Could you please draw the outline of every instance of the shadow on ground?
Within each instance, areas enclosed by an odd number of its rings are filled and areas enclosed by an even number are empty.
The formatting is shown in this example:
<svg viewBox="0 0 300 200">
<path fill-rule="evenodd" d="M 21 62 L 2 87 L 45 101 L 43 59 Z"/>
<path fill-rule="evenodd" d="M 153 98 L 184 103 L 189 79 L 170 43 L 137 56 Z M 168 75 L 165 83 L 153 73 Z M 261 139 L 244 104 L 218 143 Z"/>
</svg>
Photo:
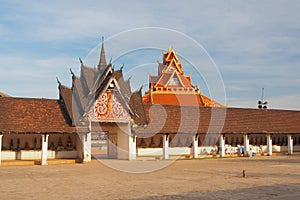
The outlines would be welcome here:
<svg viewBox="0 0 300 200">
<path fill-rule="evenodd" d="M 235 190 L 227 190 L 208 192 L 195 192 L 186 194 L 174 195 L 169 195 L 157 196 L 138 198 L 138 200 L 166 200 L 192 199 L 204 199 L 206 200 L 225 199 L 243 200 L 248 199 L 258 199 L 262 200 L 277 199 L 283 200 L 300 199 L 300 185 L 292 184 L 277 184 L 279 185 L 265 186 L 255 187 L 251 188 L 247 188 Z M 187 185 L 182 187 L 188 187 Z"/>
</svg>

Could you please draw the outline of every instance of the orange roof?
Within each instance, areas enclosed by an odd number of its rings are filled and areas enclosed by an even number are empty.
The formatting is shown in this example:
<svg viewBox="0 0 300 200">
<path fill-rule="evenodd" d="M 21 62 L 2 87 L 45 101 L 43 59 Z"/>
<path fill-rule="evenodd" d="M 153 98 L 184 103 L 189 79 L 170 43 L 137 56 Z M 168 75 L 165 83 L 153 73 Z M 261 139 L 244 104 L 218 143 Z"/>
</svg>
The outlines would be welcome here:
<svg viewBox="0 0 300 200">
<path fill-rule="evenodd" d="M 143 104 L 159 104 L 166 105 L 187 106 L 199 106 L 218 107 L 223 107 L 222 105 L 218 103 L 203 95 L 196 93 L 192 94 L 172 93 L 165 93 L 161 92 L 157 93 L 155 92 L 151 94 L 150 93 L 146 93 L 143 97 Z"/>
<path fill-rule="evenodd" d="M 218 103 L 203 95 L 201 95 L 202 98 L 204 102 L 204 106 L 213 107 L 224 107 L 222 105 Z"/>
<path fill-rule="evenodd" d="M 203 104 L 199 95 L 197 94 L 181 94 L 167 93 L 169 94 L 161 93 L 152 93 L 152 94 L 147 93 L 143 98 L 143 103 L 146 104 L 158 104 L 167 105 L 186 106 L 203 106 Z M 151 98 L 152 96 L 152 101 L 151 103 Z"/>
<path fill-rule="evenodd" d="M 153 104 L 171 105 L 184 106 L 203 106 L 199 95 L 189 94 L 153 94 L 152 96 Z"/>
<path fill-rule="evenodd" d="M 144 104 L 151 104 L 150 98 L 150 94 L 148 93 L 146 93 L 142 98 L 143 105 Z"/>
</svg>

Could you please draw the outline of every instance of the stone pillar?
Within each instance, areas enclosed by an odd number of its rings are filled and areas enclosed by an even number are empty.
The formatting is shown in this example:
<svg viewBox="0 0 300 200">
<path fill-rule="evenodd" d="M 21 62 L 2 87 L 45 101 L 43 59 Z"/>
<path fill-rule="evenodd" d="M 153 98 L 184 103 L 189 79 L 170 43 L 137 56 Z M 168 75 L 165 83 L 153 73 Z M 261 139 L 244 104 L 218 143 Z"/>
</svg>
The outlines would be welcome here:
<svg viewBox="0 0 300 200">
<path fill-rule="evenodd" d="M 194 137 L 193 135 L 193 158 L 198 158 L 198 135 L 197 133 Z"/>
<path fill-rule="evenodd" d="M 220 148 L 219 150 L 220 154 L 220 157 L 225 157 L 225 135 L 221 134 L 219 140 L 219 142 L 220 146 L 219 144 Z"/>
<path fill-rule="evenodd" d="M 42 136 L 42 145 L 41 160 L 41 165 L 47 165 L 48 149 L 48 139 L 49 135 L 47 134 L 43 135 Z"/>
<path fill-rule="evenodd" d="M 0 165 L 1 167 L 2 157 L 2 139 L 3 135 L 0 135 Z"/>
<path fill-rule="evenodd" d="M 169 157 L 169 136 L 168 134 L 164 134 L 163 137 L 163 159 L 168 159 Z"/>
<path fill-rule="evenodd" d="M 292 134 L 288 134 L 287 136 L 288 138 L 288 154 L 291 155 L 293 154 L 293 135 Z"/>
<path fill-rule="evenodd" d="M 267 155 L 270 156 L 272 155 L 272 136 L 269 134 L 266 135 L 267 141 Z"/>
<path fill-rule="evenodd" d="M 249 153 L 250 153 L 249 140 L 249 135 L 246 134 L 242 137 L 244 137 L 244 156 L 250 156 Z"/>
</svg>

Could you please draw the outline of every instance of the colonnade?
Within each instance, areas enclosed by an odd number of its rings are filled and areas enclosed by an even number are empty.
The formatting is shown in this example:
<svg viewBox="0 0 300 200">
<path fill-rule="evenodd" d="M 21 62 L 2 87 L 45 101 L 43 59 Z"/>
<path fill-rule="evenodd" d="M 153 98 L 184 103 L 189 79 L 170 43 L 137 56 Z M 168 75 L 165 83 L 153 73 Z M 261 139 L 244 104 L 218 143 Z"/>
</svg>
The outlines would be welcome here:
<svg viewBox="0 0 300 200">
<path fill-rule="evenodd" d="M 163 159 L 168 159 L 169 157 L 169 148 L 170 139 L 169 134 L 165 134 L 162 136 L 163 144 Z M 194 158 L 198 158 L 198 148 L 199 150 L 198 143 L 198 134 L 197 134 L 193 136 L 193 139 L 191 147 L 191 153 L 193 157 Z M 226 156 L 225 155 L 225 145 L 226 135 L 222 134 L 219 137 L 219 155 L 222 157 Z M 245 154 L 249 154 L 250 152 L 250 135 L 248 134 L 243 134 L 243 143 Z M 287 134 L 287 144 L 288 154 L 291 155 L 293 154 L 294 135 L 292 134 Z M 265 134 L 266 140 L 267 151 L 267 155 L 270 156 L 272 155 L 272 145 L 273 147 L 272 138 L 272 134 Z"/>
</svg>

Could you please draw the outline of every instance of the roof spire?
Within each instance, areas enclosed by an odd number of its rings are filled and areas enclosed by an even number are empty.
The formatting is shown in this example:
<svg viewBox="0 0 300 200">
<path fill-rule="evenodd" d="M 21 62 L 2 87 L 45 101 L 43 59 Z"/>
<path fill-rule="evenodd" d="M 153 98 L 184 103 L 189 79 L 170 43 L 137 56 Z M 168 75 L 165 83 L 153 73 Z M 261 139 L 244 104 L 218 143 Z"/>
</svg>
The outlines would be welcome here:
<svg viewBox="0 0 300 200">
<path fill-rule="evenodd" d="M 98 66 L 98 70 L 100 71 L 104 70 L 107 66 L 105 54 L 104 47 L 104 37 L 102 37 L 102 42 L 100 56 L 100 60 Z"/>
</svg>

